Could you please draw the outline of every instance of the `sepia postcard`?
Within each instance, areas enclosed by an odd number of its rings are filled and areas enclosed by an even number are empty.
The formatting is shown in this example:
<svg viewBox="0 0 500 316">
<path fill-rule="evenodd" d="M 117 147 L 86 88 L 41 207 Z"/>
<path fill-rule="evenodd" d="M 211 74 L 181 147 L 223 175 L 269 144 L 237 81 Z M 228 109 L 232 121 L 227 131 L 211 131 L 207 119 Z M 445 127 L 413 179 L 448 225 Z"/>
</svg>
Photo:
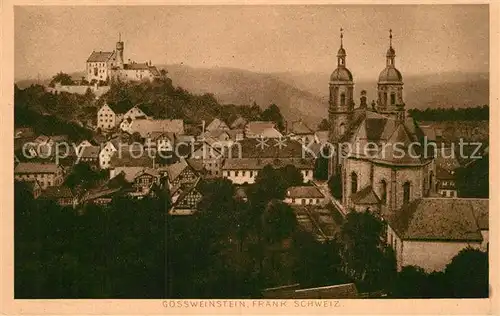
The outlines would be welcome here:
<svg viewBox="0 0 500 316">
<path fill-rule="evenodd" d="M 6 314 L 228 314 L 494 314 L 495 280 L 498 276 L 496 246 L 498 216 L 495 211 L 494 167 L 489 158 L 495 146 L 495 114 L 498 110 L 498 3 L 366 3 L 246 3 L 81 3 L 6 2 L 2 9 L 2 125 L 7 143 L 2 156 L 2 312 Z"/>
</svg>

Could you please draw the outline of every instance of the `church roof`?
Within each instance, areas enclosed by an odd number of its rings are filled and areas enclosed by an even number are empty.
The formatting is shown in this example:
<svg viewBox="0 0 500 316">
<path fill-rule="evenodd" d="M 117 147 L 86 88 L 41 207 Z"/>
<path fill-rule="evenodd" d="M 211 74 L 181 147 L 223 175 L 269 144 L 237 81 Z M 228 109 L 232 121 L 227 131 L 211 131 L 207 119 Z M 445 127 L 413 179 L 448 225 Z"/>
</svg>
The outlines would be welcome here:
<svg viewBox="0 0 500 316">
<path fill-rule="evenodd" d="M 113 56 L 114 52 L 106 52 L 98 51 L 100 52 L 93 51 L 87 60 L 87 62 L 106 62 Z"/>
<path fill-rule="evenodd" d="M 353 203 L 357 204 L 368 205 L 379 204 L 380 200 L 373 190 L 372 186 L 368 186 L 350 196 Z"/>
<path fill-rule="evenodd" d="M 379 73 L 379 78 L 378 83 L 402 83 L 403 79 L 401 73 L 394 67 L 387 67 Z"/>
<path fill-rule="evenodd" d="M 340 81 L 351 82 L 353 81 L 353 77 L 351 72 L 345 67 L 338 67 L 338 68 L 334 70 L 330 77 L 330 81 Z"/>
<path fill-rule="evenodd" d="M 482 241 L 478 219 L 480 219 L 481 225 L 485 227 L 484 215 L 488 208 L 488 199 L 467 199 L 433 198 L 423 198 L 412 202 L 388 217 L 388 224 L 397 234 L 401 238 L 405 240 L 454 241 Z"/>
</svg>

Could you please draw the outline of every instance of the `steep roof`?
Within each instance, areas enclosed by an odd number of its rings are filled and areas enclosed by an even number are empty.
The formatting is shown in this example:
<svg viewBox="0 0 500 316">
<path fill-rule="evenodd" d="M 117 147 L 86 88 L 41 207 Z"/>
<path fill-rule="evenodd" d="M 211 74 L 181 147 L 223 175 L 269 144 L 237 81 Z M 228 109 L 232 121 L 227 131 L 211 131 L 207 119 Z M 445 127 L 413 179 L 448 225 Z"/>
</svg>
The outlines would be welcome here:
<svg viewBox="0 0 500 316">
<path fill-rule="evenodd" d="M 244 129 L 246 124 L 247 124 L 247 120 L 244 118 L 240 116 L 239 116 L 231 123 L 230 128 L 233 129 Z"/>
<path fill-rule="evenodd" d="M 70 188 L 69 188 L 65 186 L 56 186 L 58 187 L 52 186 L 54 187 L 47 187 L 43 193 L 42 194 L 42 198 L 49 199 L 69 198 L 73 198 L 75 196 L 74 195 Z"/>
<path fill-rule="evenodd" d="M 206 126 L 205 130 L 207 131 L 211 131 L 223 129 L 229 129 L 229 128 L 226 123 L 221 120 L 217 118 L 214 118 L 208 126 Z"/>
<path fill-rule="evenodd" d="M 98 51 L 100 52 L 93 51 L 87 60 L 87 62 L 106 62 L 113 56 L 114 52 L 106 52 Z"/>
<path fill-rule="evenodd" d="M 20 162 L 15 168 L 14 172 L 16 174 L 44 173 L 55 173 L 59 171 L 60 170 L 59 166 L 53 163 L 49 163 L 29 162 Z"/>
<path fill-rule="evenodd" d="M 172 181 L 176 179 L 184 170 L 185 169 L 189 166 L 185 159 L 181 158 L 179 161 L 173 164 L 167 166 L 168 178 L 169 176 L 170 181 Z"/>
<path fill-rule="evenodd" d="M 274 122 L 262 121 L 251 121 L 250 123 L 249 121 L 245 127 L 245 131 L 252 134 L 256 135 L 260 135 L 261 134 L 267 129 L 275 128 L 276 124 Z"/>
<path fill-rule="evenodd" d="M 399 237 L 405 240 L 458 241 L 481 241 L 482 237 L 480 233 L 480 229 L 476 221 L 475 212 L 483 211 L 488 209 L 488 199 L 466 199 L 444 198 L 423 198 L 415 201 L 397 211 L 391 216 L 388 217 L 389 226 L 396 232 Z"/>
<path fill-rule="evenodd" d="M 301 120 L 296 121 L 292 122 L 290 127 L 289 132 L 294 134 L 297 135 L 309 134 L 313 134 L 315 132 L 310 128 L 308 127 L 306 123 L 305 123 Z"/>
<path fill-rule="evenodd" d="M 100 146 L 83 146 L 83 147 L 80 158 L 98 158 L 100 150 Z"/>
<path fill-rule="evenodd" d="M 324 198 L 324 196 L 319 189 L 315 186 L 292 186 L 287 189 L 286 196 L 292 198 Z"/>
<path fill-rule="evenodd" d="M 183 120 L 177 119 L 170 120 L 170 119 L 159 120 L 139 119 L 133 121 L 130 126 L 131 133 L 137 132 L 143 137 L 147 137 L 148 133 L 157 132 L 169 132 L 179 134 L 184 134 L 184 125 Z"/>
<path fill-rule="evenodd" d="M 355 204 L 362 205 L 372 205 L 381 203 L 379 198 L 373 190 L 372 186 L 368 186 L 363 189 L 351 195 L 351 199 Z"/>
<path fill-rule="evenodd" d="M 298 169 L 307 170 L 314 169 L 314 159 L 296 158 L 227 158 L 222 167 L 223 170 L 259 170 L 263 169 L 266 165 L 270 165 L 275 168 L 279 168 L 284 167 L 287 165 L 293 165 Z"/>
</svg>

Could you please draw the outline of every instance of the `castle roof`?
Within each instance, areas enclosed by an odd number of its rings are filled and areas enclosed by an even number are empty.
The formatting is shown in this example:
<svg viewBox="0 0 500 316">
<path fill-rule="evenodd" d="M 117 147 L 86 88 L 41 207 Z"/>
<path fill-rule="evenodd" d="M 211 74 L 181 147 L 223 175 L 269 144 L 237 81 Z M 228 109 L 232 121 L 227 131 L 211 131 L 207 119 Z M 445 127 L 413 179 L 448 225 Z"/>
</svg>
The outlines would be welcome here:
<svg viewBox="0 0 500 316">
<path fill-rule="evenodd" d="M 106 62 L 113 56 L 114 52 L 106 52 L 98 51 L 100 52 L 93 51 L 87 60 L 87 62 Z"/>
</svg>

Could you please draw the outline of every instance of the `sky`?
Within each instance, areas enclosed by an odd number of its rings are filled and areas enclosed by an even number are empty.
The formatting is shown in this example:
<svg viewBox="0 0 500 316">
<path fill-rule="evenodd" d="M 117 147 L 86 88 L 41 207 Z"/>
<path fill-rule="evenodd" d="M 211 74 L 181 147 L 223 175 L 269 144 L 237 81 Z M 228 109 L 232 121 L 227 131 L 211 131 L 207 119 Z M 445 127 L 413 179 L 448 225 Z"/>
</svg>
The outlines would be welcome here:
<svg viewBox="0 0 500 316">
<path fill-rule="evenodd" d="M 489 10 L 487 5 L 363 5 L 351 6 L 339 5 L 291 6 L 223 6 L 16 6 L 14 11 L 15 65 L 15 80 L 40 77 L 47 78 L 60 71 L 71 72 L 84 70 L 86 60 L 92 51 L 110 51 L 114 49 L 120 33 L 125 45 L 124 58 L 138 62 L 151 61 L 155 64 L 183 64 L 195 67 L 228 67 L 260 72 L 332 72 L 336 66 L 336 53 L 340 44 L 339 29 L 344 28 L 344 46 L 347 52 L 347 65 L 356 79 L 376 78 L 385 65 L 385 56 L 389 43 L 389 29 L 393 29 L 393 46 L 396 51 L 396 67 L 405 75 L 428 74 L 453 71 L 470 72 L 489 72 Z"/>
</svg>

